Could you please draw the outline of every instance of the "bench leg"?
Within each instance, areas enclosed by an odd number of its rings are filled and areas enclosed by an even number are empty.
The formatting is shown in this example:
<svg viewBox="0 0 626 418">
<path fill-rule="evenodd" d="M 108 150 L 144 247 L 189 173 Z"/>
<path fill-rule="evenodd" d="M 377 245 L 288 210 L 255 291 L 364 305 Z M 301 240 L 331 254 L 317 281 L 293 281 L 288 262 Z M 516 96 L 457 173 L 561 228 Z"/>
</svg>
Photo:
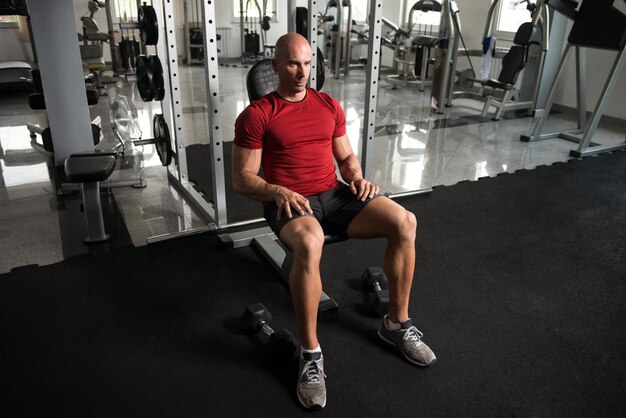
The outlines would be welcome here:
<svg viewBox="0 0 626 418">
<path fill-rule="evenodd" d="M 87 230 L 88 234 L 84 239 L 84 243 L 92 243 L 105 241 L 109 239 L 110 235 L 105 232 L 99 189 L 99 182 L 81 183 L 83 203 Z"/>
</svg>

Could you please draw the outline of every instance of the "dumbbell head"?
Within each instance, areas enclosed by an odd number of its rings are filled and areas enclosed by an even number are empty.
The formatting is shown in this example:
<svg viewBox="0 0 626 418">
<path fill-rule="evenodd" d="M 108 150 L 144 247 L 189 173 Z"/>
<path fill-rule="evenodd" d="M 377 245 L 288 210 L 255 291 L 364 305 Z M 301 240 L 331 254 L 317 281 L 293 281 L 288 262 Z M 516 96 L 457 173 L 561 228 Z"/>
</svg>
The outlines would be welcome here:
<svg viewBox="0 0 626 418">
<path fill-rule="evenodd" d="M 388 281 L 381 267 L 369 267 L 362 273 L 362 281 L 365 289 L 369 291 L 368 296 L 366 296 L 368 304 L 370 305 L 375 314 L 379 317 L 382 317 L 389 312 L 389 298 Z"/>
<path fill-rule="evenodd" d="M 364 287 L 368 290 L 373 291 L 376 287 L 376 282 L 380 286 L 381 290 L 387 286 L 387 279 L 381 267 L 367 267 L 361 277 Z"/>
<path fill-rule="evenodd" d="M 257 332 L 264 324 L 268 324 L 272 321 L 272 316 L 270 312 L 265 308 L 263 304 L 259 303 L 255 303 L 248 306 L 245 310 L 242 316 L 242 321 L 247 328 L 252 331 Z"/>
<path fill-rule="evenodd" d="M 382 317 L 389 313 L 389 290 L 380 290 L 382 291 L 377 291 L 375 296 L 371 304 L 373 310 L 377 317 Z"/>
<path fill-rule="evenodd" d="M 286 328 L 277 331 L 272 334 L 270 338 L 271 351 L 277 356 L 281 357 L 292 356 L 297 348 L 297 344 L 296 340 L 292 334 Z"/>
</svg>

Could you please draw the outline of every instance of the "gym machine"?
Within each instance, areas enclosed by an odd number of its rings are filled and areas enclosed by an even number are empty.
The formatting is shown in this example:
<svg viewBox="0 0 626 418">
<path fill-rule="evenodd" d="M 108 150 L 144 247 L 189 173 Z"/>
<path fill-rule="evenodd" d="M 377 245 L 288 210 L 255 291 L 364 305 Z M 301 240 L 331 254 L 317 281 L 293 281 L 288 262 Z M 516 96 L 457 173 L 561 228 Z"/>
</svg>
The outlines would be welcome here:
<svg viewBox="0 0 626 418">
<path fill-rule="evenodd" d="M 240 26 L 241 56 L 242 64 L 253 63 L 266 56 L 266 48 L 272 47 L 266 44 L 266 31 L 269 30 L 271 18 L 267 14 L 267 0 L 246 0 L 244 5 L 244 0 L 240 0 Z M 256 19 L 249 14 L 252 1 L 259 15 Z"/>
<path fill-rule="evenodd" d="M 193 0 L 191 3 L 187 0 L 185 0 L 183 5 L 184 9 L 184 30 L 186 54 L 186 63 L 189 65 L 204 63 L 204 52 L 201 26 L 198 18 L 199 16 L 200 6 L 198 0 Z"/>
<path fill-rule="evenodd" d="M 527 9 L 531 14 L 530 23 L 537 28 L 537 35 L 525 40 L 525 63 L 521 83 L 513 83 L 513 88 L 500 96 L 496 95 L 498 87 L 492 88 L 491 92 L 487 97 L 481 115 L 485 117 L 493 105 L 496 109 L 492 120 L 500 120 L 503 111 L 510 110 L 526 110 L 527 115 L 534 116 L 536 110 L 545 97 L 548 87 L 552 80 L 554 75 L 553 65 L 562 47 L 566 20 L 558 16 L 552 17 L 546 5 L 548 1 L 540 0 L 533 4 L 528 0 L 523 0 L 519 3 L 527 2 Z M 488 24 L 483 35 L 483 39 L 493 36 L 493 28 Z M 493 4 L 489 11 L 487 22 L 494 22 L 491 18 L 494 10 Z M 533 44 L 538 46 L 533 49 Z"/>
<path fill-rule="evenodd" d="M 82 32 L 78 34 L 78 40 L 82 42 L 80 46 L 80 54 L 83 62 L 83 66 L 88 69 L 90 73 L 85 80 L 92 80 L 101 97 L 107 94 L 105 89 L 102 84 L 113 83 L 113 79 L 103 74 L 106 67 L 104 59 L 104 44 L 108 42 L 111 53 L 111 65 L 113 70 L 113 74 L 117 75 L 119 65 L 115 41 L 114 33 L 112 29 L 113 23 L 110 0 L 87 0 L 88 15 L 81 16 Z M 107 32 L 101 32 L 97 22 L 94 18 L 95 14 L 101 9 L 105 9 L 107 20 Z"/>
<path fill-rule="evenodd" d="M 612 93 L 625 62 L 626 30 L 626 15 L 613 6 L 614 0 L 591 1 L 583 0 L 580 9 L 576 11 L 577 2 L 569 0 L 549 1 L 549 6 L 573 20 L 573 24 L 568 36 L 568 41 L 560 61 L 554 81 L 551 85 L 545 105 L 534 124 L 531 135 L 522 135 L 520 139 L 527 142 L 555 138 L 559 138 L 578 143 L 577 149 L 570 151 L 570 155 L 577 158 L 626 148 L 626 142 L 602 145 L 592 140 L 611 93 Z M 578 123 L 577 129 L 563 132 L 541 133 L 554 103 L 560 79 L 564 72 L 569 52 L 575 49 L 576 63 L 576 76 Z M 585 79 L 585 48 L 591 48 L 615 51 L 616 55 L 611 69 L 599 98 L 589 120 L 586 120 Z"/>
<path fill-rule="evenodd" d="M 200 17 L 201 8 L 200 4 L 200 0 L 185 0 L 183 5 L 184 11 L 184 23 L 183 28 L 185 37 L 186 61 L 187 65 L 200 64 L 204 64 L 205 56 L 202 27 Z M 216 33 L 216 40 L 221 41 L 221 36 Z M 220 52 L 219 48 L 217 51 Z"/>
<path fill-rule="evenodd" d="M 495 66 L 491 65 L 492 58 L 503 59 L 511 49 L 497 47 L 472 50 L 466 47 L 462 38 L 458 7 L 454 0 L 442 0 L 443 10 L 437 47 L 441 51 L 437 53 L 431 96 L 432 107 L 438 113 L 444 113 L 444 108 L 451 106 L 454 98 L 469 98 L 485 102 L 481 115 L 486 116 L 491 106 L 497 107 L 493 119 L 499 120 L 503 111 L 526 109 L 528 114 L 533 114 L 549 82 L 549 71 L 544 75 L 544 64 L 547 60 L 548 42 L 551 32 L 555 34 L 552 50 L 557 51 L 559 46 L 559 30 L 551 27 L 554 23 L 559 29 L 565 25 L 562 21 L 550 22 L 544 0 L 539 1 L 527 8 L 531 13 L 531 22 L 537 29 L 530 39 L 523 39 L 523 43 L 518 45 L 524 48 L 524 63 L 519 67 L 517 60 L 514 69 L 500 68 L 500 74 L 494 74 Z M 492 39 L 494 28 L 494 13 L 500 1 L 496 0 L 491 5 L 488 12 L 483 38 L 486 44 Z M 488 62 L 481 69 L 481 77 L 477 77 L 470 56 L 483 57 L 483 63 Z M 471 68 L 460 71 L 458 69 L 458 53 L 466 54 Z M 524 91 L 517 89 L 517 77 L 526 64 L 530 63 L 524 71 L 522 84 Z M 502 78 L 506 83 L 486 83 L 490 79 L 497 80 Z M 531 45 L 538 45 L 540 48 L 531 49 Z M 463 49 L 459 49 L 459 43 L 463 43 Z M 525 38 L 519 35 L 517 39 Z M 505 93 L 499 94 L 500 89 Z"/>
<path fill-rule="evenodd" d="M 414 4 L 409 11 L 408 24 L 406 29 L 395 26 L 385 18 L 383 22 L 394 29 L 394 36 L 393 40 L 394 48 L 393 60 L 396 73 L 385 77 L 386 81 L 395 86 L 416 86 L 421 91 L 432 83 L 428 78 L 428 68 L 431 61 L 431 50 L 436 45 L 438 38 L 431 25 L 419 23 L 421 14 L 433 12 L 441 14 L 442 8 L 440 1 L 430 0 L 420 0 Z M 420 13 L 418 17 L 414 17 L 416 13 Z"/>
<path fill-rule="evenodd" d="M 322 19 L 329 27 L 324 31 L 327 35 L 327 50 L 324 54 L 330 58 L 330 69 L 333 74 L 333 78 L 337 79 L 341 77 L 342 67 L 344 76 L 348 76 L 350 68 L 351 52 L 352 16 L 352 6 L 350 0 L 331 0 L 326 3 L 325 9 L 322 15 Z M 331 15 L 331 9 L 335 12 Z"/>
</svg>

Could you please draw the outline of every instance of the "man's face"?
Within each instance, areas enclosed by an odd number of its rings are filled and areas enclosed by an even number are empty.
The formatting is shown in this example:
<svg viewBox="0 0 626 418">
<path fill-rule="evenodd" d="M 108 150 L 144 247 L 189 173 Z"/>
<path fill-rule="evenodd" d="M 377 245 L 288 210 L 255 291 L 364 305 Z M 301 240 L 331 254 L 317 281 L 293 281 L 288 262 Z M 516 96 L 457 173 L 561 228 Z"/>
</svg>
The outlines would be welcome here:
<svg viewBox="0 0 626 418">
<path fill-rule="evenodd" d="M 280 85 L 284 88 L 293 93 L 299 93 L 305 90 L 310 75 L 311 53 L 309 45 L 305 42 L 294 42 L 282 56 L 275 59 L 273 63 L 274 69 L 277 73 Z"/>
</svg>

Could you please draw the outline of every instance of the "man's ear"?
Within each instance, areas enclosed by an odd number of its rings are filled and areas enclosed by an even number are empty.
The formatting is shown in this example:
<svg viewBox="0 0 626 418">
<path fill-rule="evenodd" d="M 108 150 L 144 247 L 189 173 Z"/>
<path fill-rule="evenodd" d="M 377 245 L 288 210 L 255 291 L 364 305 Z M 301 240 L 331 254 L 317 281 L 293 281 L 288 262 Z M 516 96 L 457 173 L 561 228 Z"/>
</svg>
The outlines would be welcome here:
<svg viewBox="0 0 626 418">
<path fill-rule="evenodd" d="M 271 60 L 272 68 L 274 72 L 278 72 L 277 66 L 277 62 L 275 58 L 272 58 Z"/>
</svg>

